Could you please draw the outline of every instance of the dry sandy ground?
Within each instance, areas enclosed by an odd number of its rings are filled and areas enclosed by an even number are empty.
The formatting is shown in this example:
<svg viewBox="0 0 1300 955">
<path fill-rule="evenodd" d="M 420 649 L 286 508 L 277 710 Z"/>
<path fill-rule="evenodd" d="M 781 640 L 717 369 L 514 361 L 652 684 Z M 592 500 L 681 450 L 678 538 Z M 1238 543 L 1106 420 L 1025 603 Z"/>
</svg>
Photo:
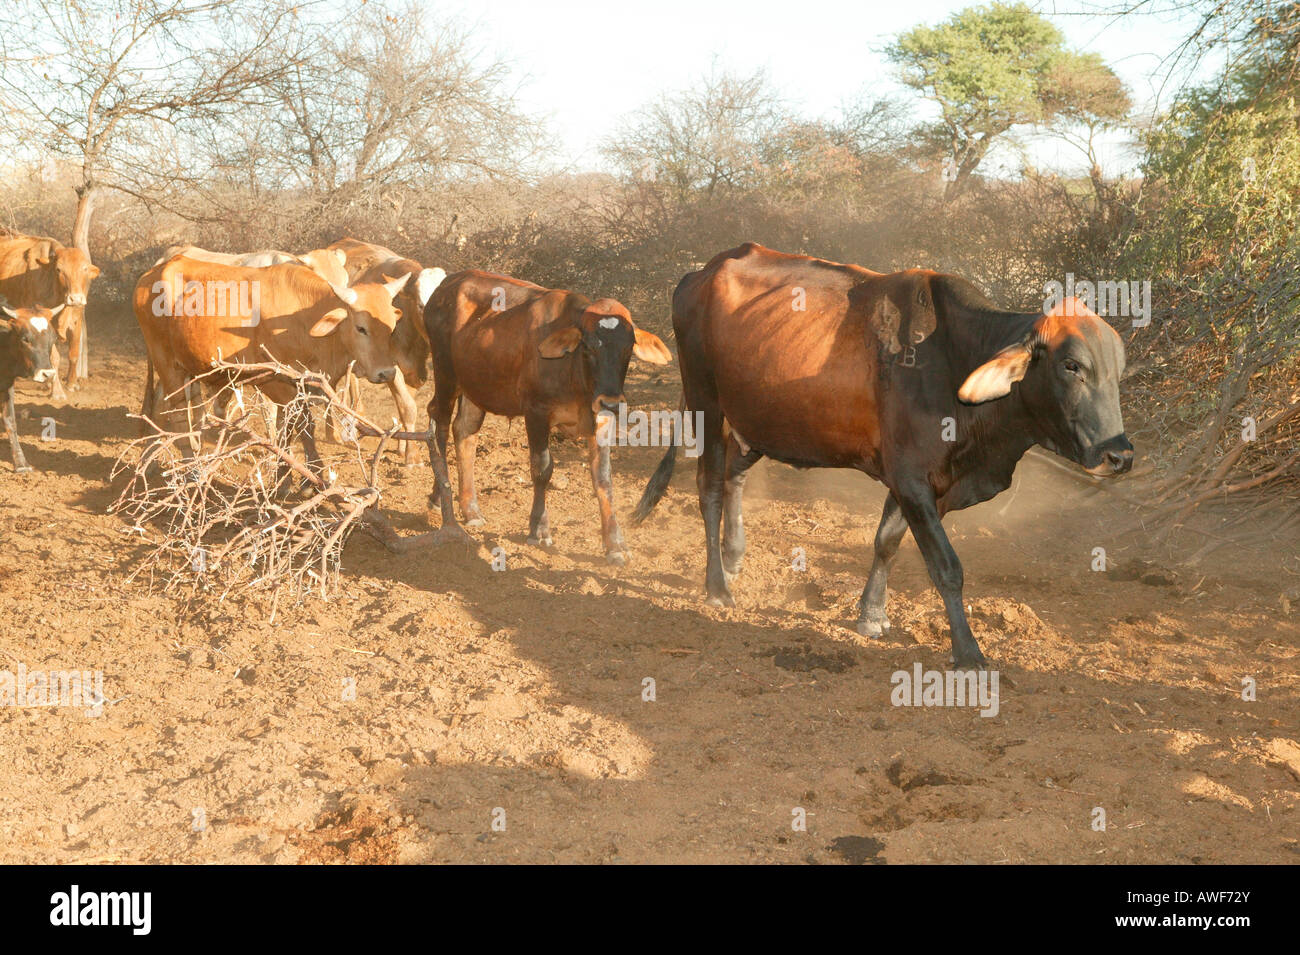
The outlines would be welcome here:
<svg viewBox="0 0 1300 955">
<path fill-rule="evenodd" d="M 0 470 L 0 668 L 103 669 L 108 706 L 98 718 L 77 709 L 0 707 L 0 862 L 1300 862 L 1300 626 L 1278 595 L 1295 584 L 1297 541 L 1260 552 L 1218 551 L 1212 564 L 1183 570 L 1120 529 L 1128 522 L 1115 488 L 1095 491 L 1040 460 L 1027 459 L 1014 492 L 950 520 L 965 571 L 973 628 L 1000 676 L 1000 712 L 890 706 L 892 672 L 947 665 L 947 623 L 912 542 L 905 543 L 892 583 L 893 642 L 867 642 L 850 629 L 883 491 L 863 476 L 758 465 L 748 495 L 749 552 L 734 611 L 702 607 L 702 540 L 691 465 L 680 467 L 671 492 L 646 526 L 627 529 L 634 561 L 612 569 L 601 558 L 595 505 L 577 445 L 559 442 L 551 552 L 526 547 L 527 463 L 522 425 L 490 420 L 479 448 L 480 499 L 488 522 L 476 551 L 454 545 L 394 557 L 360 534 L 347 545 L 344 596 L 280 609 L 270 622 L 268 601 L 193 604 L 125 582 L 139 548 L 107 509 L 111 463 L 134 434 L 143 360 L 130 340 L 95 351 L 95 378 L 69 404 L 53 406 L 30 381 L 19 387 L 32 475 Z M 386 508 L 404 534 L 427 530 L 428 467 L 409 471 L 387 463 Z M 626 514 L 658 457 L 657 449 L 616 452 L 616 490 Z M 632 381 L 632 398 L 672 406 L 675 367 Z M 57 441 L 34 441 L 40 416 L 57 419 Z M 1115 569 L 1092 572 L 1092 547 L 1106 546 Z M 1258 701 L 1241 700 L 1242 677 L 1257 681 Z M 491 548 L 508 552 L 507 571 L 490 569 Z M 791 828 L 795 807 L 806 810 L 806 832 Z M 806 552 L 807 571 L 792 569 L 794 547 Z M 1106 810 L 1106 831 L 1093 830 L 1094 807 Z M 642 700 L 644 679 L 655 680 L 656 700 Z M 344 700 L 344 679 L 355 679 L 356 700 Z M 376 390 L 367 407 L 388 409 Z"/>
</svg>

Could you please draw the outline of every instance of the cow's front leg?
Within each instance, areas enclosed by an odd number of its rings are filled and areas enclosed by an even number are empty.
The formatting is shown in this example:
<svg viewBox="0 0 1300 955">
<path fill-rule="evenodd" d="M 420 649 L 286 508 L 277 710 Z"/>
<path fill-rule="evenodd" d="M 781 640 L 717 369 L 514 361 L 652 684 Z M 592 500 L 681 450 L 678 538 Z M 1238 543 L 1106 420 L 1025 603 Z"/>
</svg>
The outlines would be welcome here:
<svg viewBox="0 0 1300 955">
<path fill-rule="evenodd" d="M 628 558 L 622 532 L 618 524 L 614 509 L 609 440 L 613 437 L 610 433 L 616 426 L 612 416 L 602 416 L 594 425 L 596 432 L 587 437 L 589 464 L 593 486 L 600 513 L 603 546 L 607 560 L 612 564 L 625 565 Z M 603 427 L 607 436 L 603 441 L 599 436 Z"/>
<path fill-rule="evenodd" d="M 61 358 L 56 340 L 51 346 L 50 361 L 53 371 L 51 378 L 50 398 L 57 401 L 66 401 L 68 397 L 60 376 Z"/>
<path fill-rule="evenodd" d="M 886 613 L 887 587 L 889 570 L 909 526 L 896 500 L 891 493 L 886 498 L 875 539 L 873 564 L 858 605 L 859 615 L 856 625 L 857 633 L 876 639 L 888 632 L 891 625 Z"/>
<path fill-rule="evenodd" d="M 32 471 L 26 460 L 22 450 L 18 435 L 12 387 L 7 392 L 4 410 L 4 423 L 8 432 L 11 448 L 14 467 L 16 473 L 27 473 Z"/>
<path fill-rule="evenodd" d="M 526 417 L 526 427 L 530 457 L 530 472 L 534 490 L 527 543 L 542 546 L 553 545 L 546 505 L 546 495 L 553 469 L 553 463 L 549 449 L 550 422 L 548 415 Z"/>
<path fill-rule="evenodd" d="M 83 349 L 84 315 L 69 322 L 67 330 L 67 338 L 69 365 L 68 377 L 66 386 L 68 391 L 77 391 L 81 389 L 81 381 L 84 376 Z"/>
<path fill-rule="evenodd" d="M 387 384 L 393 398 L 402 430 L 408 432 L 415 432 L 418 425 L 418 408 L 414 397 L 406 383 L 401 369 L 397 367 L 394 379 Z M 409 468 L 421 466 L 419 442 L 402 439 L 398 443 L 398 450 L 402 457 L 404 466 Z"/>
<path fill-rule="evenodd" d="M 952 663 L 959 668 L 983 668 L 987 663 L 969 627 L 962 598 L 964 579 L 962 567 L 943 527 L 933 492 L 928 485 L 918 482 L 895 490 L 903 514 L 921 551 L 931 578 L 942 598 L 949 618 L 952 650 Z"/>
</svg>

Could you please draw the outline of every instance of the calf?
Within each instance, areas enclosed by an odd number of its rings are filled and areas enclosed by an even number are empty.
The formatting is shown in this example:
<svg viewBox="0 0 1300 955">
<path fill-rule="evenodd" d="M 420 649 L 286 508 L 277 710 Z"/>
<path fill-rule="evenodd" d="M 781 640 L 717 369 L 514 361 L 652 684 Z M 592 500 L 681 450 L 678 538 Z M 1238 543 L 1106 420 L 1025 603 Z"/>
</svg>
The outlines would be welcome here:
<svg viewBox="0 0 1300 955">
<path fill-rule="evenodd" d="M 16 379 L 26 377 L 42 382 L 55 373 L 50 357 L 54 336 L 54 321 L 66 306 L 60 305 L 50 310 L 41 307 L 15 308 L 0 304 L 0 390 L 6 395 L 3 419 L 10 441 L 15 473 L 26 473 L 32 470 L 25 459 L 18 436 L 13 395 L 13 385 Z"/>
<path fill-rule="evenodd" d="M 624 401 L 624 380 L 631 356 L 660 365 L 672 360 L 668 349 L 655 335 L 635 327 L 625 306 L 609 298 L 594 301 L 573 292 L 549 289 L 504 276 L 473 270 L 450 275 L 425 305 L 424 320 L 433 352 L 435 395 L 428 408 L 433 430 L 429 445 L 444 533 L 462 535 L 452 504 L 446 460 L 446 442 L 454 405 L 459 397 L 455 426 L 461 512 L 472 527 L 483 524 L 472 476 L 477 433 L 487 412 L 525 419 L 534 492 L 528 543 L 550 546 L 552 540 L 546 508 L 546 494 L 553 467 L 549 449 L 549 435 L 554 427 L 579 435 L 586 441 L 592 481 L 600 509 L 603 546 L 610 563 L 626 563 L 625 544 L 614 513 L 608 444 L 596 439 L 596 415 L 603 411 L 615 412 Z"/>
<path fill-rule="evenodd" d="M 968 281 L 923 269 L 888 274 L 747 245 L 721 254 L 680 282 L 673 296 L 673 319 L 687 408 L 703 413 L 702 454 L 697 465 L 700 505 L 705 524 L 707 601 L 720 607 L 734 604 L 728 581 L 739 572 L 745 547 L 741 503 L 746 472 L 764 455 L 800 467 L 849 467 L 866 472 L 889 488 L 875 540 L 875 559 L 859 604 L 858 632 L 875 637 L 890 629 L 885 609 L 888 568 L 910 527 L 949 615 L 953 660 L 960 667 L 986 663 L 964 615 L 962 568 L 940 522 L 945 514 L 989 499 L 1010 485 L 1015 465 L 1030 447 L 1040 444 L 1100 476 L 1129 470 L 1134 452 L 1123 430 L 1118 389 L 1125 358 L 1119 334 L 1079 302 L 1068 300 L 1047 313 L 999 310 Z M 647 487 L 634 517 L 643 520 L 661 496 L 674 468 L 673 445 Z"/>
<path fill-rule="evenodd" d="M 88 371 L 88 347 L 85 334 L 85 312 L 90 284 L 101 272 L 81 249 L 65 247 L 55 239 L 13 233 L 0 239 L 0 300 L 6 300 L 14 307 L 46 307 L 66 306 L 55 327 L 57 339 L 66 343 L 69 360 L 68 390 L 77 390 Z M 58 355 L 52 352 L 51 396 L 61 401 L 68 396 L 58 374 Z"/>
</svg>

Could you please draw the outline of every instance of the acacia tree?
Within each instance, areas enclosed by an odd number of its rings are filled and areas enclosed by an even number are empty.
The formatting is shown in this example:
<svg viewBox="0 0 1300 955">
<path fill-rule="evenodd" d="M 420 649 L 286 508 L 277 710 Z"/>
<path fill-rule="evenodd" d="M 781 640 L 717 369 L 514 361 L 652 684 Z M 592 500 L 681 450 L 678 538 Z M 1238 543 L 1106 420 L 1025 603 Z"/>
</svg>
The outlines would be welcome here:
<svg viewBox="0 0 1300 955">
<path fill-rule="evenodd" d="M 164 200 L 201 176 L 185 146 L 185 130 L 197 124 L 222 124 L 294 64 L 283 55 L 301 5 L 284 0 L 10 0 L 0 9 L 0 136 L 7 142 L 24 144 L 37 155 L 61 157 L 76 166 L 76 210 L 72 231 L 72 243 L 87 253 L 92 212 L 100 190 L 115 189 L 152 203 Z"/>
<path fill-rule="evenodd" d="M 1062 127 L 1083 122 L 1095 131 L 1102 123 L 1120 121 L 1129 111 L 1129 99 L 1121 82 L 1098 55 L 1066 50 L 1063 36 L 1054 25 L 1022 3 L 998 3 L 962 10 L 937 26 L 919 26 L 900 35 L 885 51 L 904 83 L 921 92 L 940 107 L 939 120 L 922 131 L 935 151 L 945 153 L 951 164 L 944 191 L 945 201 L 962 192 L 994 142 L 1017 127 Z"/>
</svg>

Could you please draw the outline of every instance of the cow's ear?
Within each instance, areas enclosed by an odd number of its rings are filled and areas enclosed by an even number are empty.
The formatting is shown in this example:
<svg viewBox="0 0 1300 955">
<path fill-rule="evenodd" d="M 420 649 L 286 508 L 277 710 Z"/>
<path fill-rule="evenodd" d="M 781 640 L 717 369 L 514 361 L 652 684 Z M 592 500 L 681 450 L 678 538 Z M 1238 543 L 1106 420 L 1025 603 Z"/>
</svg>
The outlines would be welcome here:
<svg viewBox="0 0 1300 955">
<path fill-rule="evenodd" d="M 991 359 L 978 367 L 969 375 L 958 391 L 958 396 L 961 401 L 972 404 L 977 404 L 1008 395 L 1012 384 L 1023 379 L 1028 369 L 1032 356 L 1032 349 L 1024 344 L 1019 343 L 1002 350 Z"/>
<path fill-rule="evenodd" d="M 323 337 L 333 332 L 348 315 L 348 310 L 341 308 L 336 308 L 323 315 L 312 327 L 309 333 L 311 337 Z"/>
<path fill-rule="evenodd" d="M 89 268 L 89 276 L 91 280 L 93 280 L 101 275 L 101 270 L 96 266 L 92 264 Z"/>
<path fill-rule="evenodd" d="M 906 335 L 905 344 L 912 346 L 919 345 L 937 329 L 937 315 L 933 295 L 933 285 L 931 274 L 921 273 L 916 276 L 910 291 L 907 326 L 905 330 L 900 330 L 900 335 Z"/>
<path fill-rule="evenodd" d="M 635 340 L 633 353 L 640 360 L 655 364 L 666 364 L 670 362 L 672 355 L 664 343 L 658 336 L 639 328 L 634 328 Z"/>
<path fill-rule="evenodd" d="M 539 352 L 543 358 L 559 358 L 574 351 L 581 341 L 582 333 L 580 329 L 575 326 L 567 326 L 550 334 L 539 345 Z"/>
<path fill-rule="evenodd" d="M 43 241 L 28 249 L 26 256 L 29 266 L 37 267 L 47 265 L 50 263 L 54 255 L 53 243 L 49 241 Z"/>
</svg>

